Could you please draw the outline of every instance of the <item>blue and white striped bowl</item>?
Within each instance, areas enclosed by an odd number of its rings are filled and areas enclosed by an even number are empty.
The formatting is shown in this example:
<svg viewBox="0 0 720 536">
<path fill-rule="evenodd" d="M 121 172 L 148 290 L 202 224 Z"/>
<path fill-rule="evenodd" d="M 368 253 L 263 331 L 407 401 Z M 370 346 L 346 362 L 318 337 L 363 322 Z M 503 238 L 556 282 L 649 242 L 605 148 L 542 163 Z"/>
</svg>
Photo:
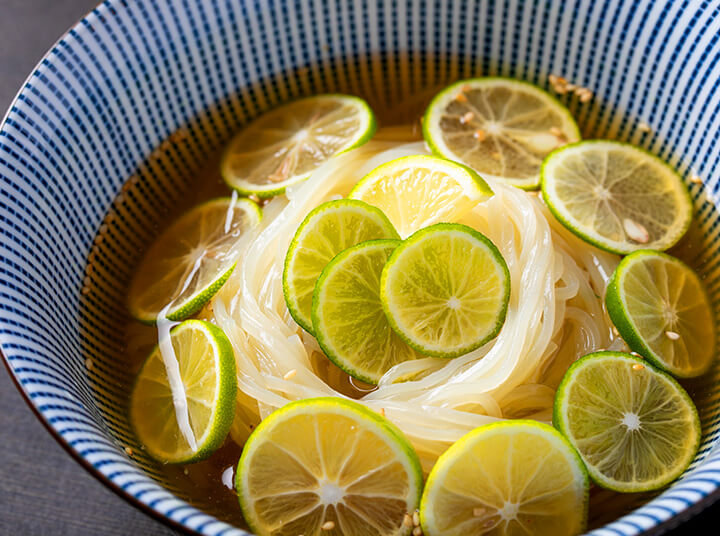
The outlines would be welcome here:
<svg viewBox="0 0 720 536">
<path fill-rule="evenodd" d="M 126 498 L 172 524 L 202 534 L 247 534 L 214 517 L 212 505 L 191 506 L 158 468 L 138 454 L 128 455 L 125 447 L 138 450 L 125 418 L 123 393 L 131 374 L 122 364 L 122 336 L 115 326 L 126 321 L 121 299 L 129 270 L 165 204 L 178 202 L 183 186 L 237 127 L 274 104 L 302 94 L 333 91 L 361 93 L 377 106 L 395 108 L 426 88 L 482 73 L 520 77 L 545 86 L 552 72 L 593 90 L 595 97 L 587 106 L 566 99 L 587 137 L 615 137 L 636 142 L 670 161 L 688 178 L 697 172 L 706 183 L 690 185 L 697 209 L 696 239 L 703 243 L 694 253 L 718 311 L 720 307 L 720 216 L 713 206 L 718 204 L 720 147 L 720 4 L 716 1 L 635 0 L 498 1 L 464 0 L 266 0 L 108 0 L 72 28 L 39 63 L 8 112 L 0 133 L 0 347 L 19 386 L 50 431 L 85 467 Z M 645 505 L 591 533 L 599 535 L 629 535 L 668 528 L 720 497 L 720 372 L 717 368 L 693 386 L 704 423 L 704 440 L 696 460 L 681 480 Z M 160 144 L 180 128 L 174 143 Z M 639 127 L 642 121 L 652 126 L 651 133 Z M 85 270 L 89 256 L 93 261 L 93 271 Z"/>
</svg>

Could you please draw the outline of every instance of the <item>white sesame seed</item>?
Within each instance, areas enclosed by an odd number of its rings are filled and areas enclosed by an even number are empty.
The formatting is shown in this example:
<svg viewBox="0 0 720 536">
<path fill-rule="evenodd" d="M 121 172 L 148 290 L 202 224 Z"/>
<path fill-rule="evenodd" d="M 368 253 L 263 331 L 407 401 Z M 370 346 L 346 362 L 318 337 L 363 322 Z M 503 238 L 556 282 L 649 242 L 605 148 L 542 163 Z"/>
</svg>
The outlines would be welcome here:
<svg viewBox="0 0 720 536">
<path fill-rule="evenodd" d="M 483 516 L 486 512 L 486 509 L 481 507 L 477 507 L 473 509 L 473 516 L 475 517 L 479 517 Z"/>
<path fill-rule="evenodd" d="M 615 336 L 619 336 L 619 332 L 615 326 L 612 326 L 612 331 Z"/>
<path fill-rule="evenodd" d="M 471 112 L 467 112 L 462 116 L 461 116 L 460 121 L 463 125 L 464 124 L 468 123 L 473 120 L 474 116 L 475 115 Z"/>
<path fill-rule="evenodd" d="M 699 175 L 695 174 L 694 174 L 690 176 L 690 181 L 695 184 L 702 184 L 702 179 Z"/>
<path fill-rule="evenodd" d="M 640 122 L 637 127 L 639 131 L 644 132 L 649 132 L 652 130 L 651 129 L 650 125 L 644 122 Z"/>
<path fill-rule="evenodd" d="M 630 354 L 637 357 L 642 357 L 639 353 L 632 351 L 631 350 Z"/>
<path fill-rule="evenodd" d="M 420 525 L 419 513 L 417 510 L 413 513 L 412 517 L 413 525 L 417 527 Z"/>
<path fill-rule="evenodd" d="M 183 468 L 183 472 L 186 476 L 187 474 L 188 476 L 189 472 L 187 468 Z"/>
<path fill-rule="evenodd" d="M 132 456 L 133 454 L 133 450 L 129 447 L 126 446 L 124 449 L 125 453 L 129 456 Z"/>
<path fill-rule="evenodd" d="M 550 134 L 551 134 L 559 138 L 559 137 L 563 137 L 563 134 L 561 130 L 557 127 L 554 126 L 549 129 Z"/>
<path fill-rule="evenodd" d="M 677 340 L 680 338 L 680 334 L 676 333 L 678 332 L 670 331 L 665 331 L 665 335 L 668 339 L 673 340 Z"/>
<path fill-rule="evenodd" d="M 623 225 L 625 232 L 630 239 L 638 243 L 644 244 L 649 242 L 649 234 L 647 230 L 644 226 L 637 222 L 626 217 L 623 221 Z"/>
<path fill-rule="evenodd" d="M 412 518 L 410 514 L 409 513 L 405 513 L 403 520 L 403 526 L 408 527 L 412 527 L 413 525 Z"/>
<path fill-rule="evenodd" d="M 637 363 L 639 364 L 635 364 L 632 366 L 633 370 L 639 371 L 644 369 L 645 367 L 644 365 Z"/>
<path fill-rule="evenodd" d="M 482 130 L 476 130 L 473 135 L 474 138 L 481 142 L 485 140 L 486 139 L 486 135 L 484 131 Z"/>
<path fill-rule="evenodd" d="M 386 415 L 386 413 L 384 408 L 380 408 L 379 414 L 383 417 L 387 416 Z"/>
<path fill-rule="evenodd" d="M 420 536 L 422 535 L 422 531 L 421 527 L 418 526 L 414 528 L 412 532 L 413 536 Z"/>
<path fill-rule="evenodd" d="M 587 91 L 582 94 L 579 99 L 581 103 L 586 103 L 591 100 L 593 96 L 591 92 Z"/>
<path fill-rule="evenodd" d="M 331 530 L 335 528 L 335 523 L 332 521 L 326 521 L 321 527 L 322 530 Z"/>
<path fill-rule="evenodd" d="M 286 373 L 283 377 L 284 380 L 290 380 L 294 378 L 297 374 L 297 369 L 292 369 Z"/>
<path fill-rule="evenodd" d="M 459 102 L 463 103 L 467 102 L 467 98 L 462 92 L 460 93 L 459 93 L 455 96 L 455 100 Z"/>
<path fill-rule="evenodd" d="M 549 74 L 548 77 L 548 79 L 551 85 L 557 85 L 557 76 L 553 74 Z"/>
<path fill-rule="evenodd" d="M 92 369 L 94 364 L 92 359 L 91 358 L 87 358 L 85 362 L 86 367 L 89 371 L 90 370 Z"/>
</svg>

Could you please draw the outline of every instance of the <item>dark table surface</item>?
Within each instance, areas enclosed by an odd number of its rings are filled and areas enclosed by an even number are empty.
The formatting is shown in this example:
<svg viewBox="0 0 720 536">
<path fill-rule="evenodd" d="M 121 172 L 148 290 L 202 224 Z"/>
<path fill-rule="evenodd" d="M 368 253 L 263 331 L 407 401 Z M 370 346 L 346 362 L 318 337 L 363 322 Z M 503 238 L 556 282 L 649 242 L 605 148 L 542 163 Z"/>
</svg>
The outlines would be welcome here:
<svg viewBox="0 0 720 536">
<path fill-rule="evenodd" d="M 0 366 L 0 535 L 44 536 L 49 535 L 83 536 L 88 535 L 171 535 L 176 533 L 137 510 L 110 491 L 78 465 L 54 440 L 35 417 L 13 385 L 4 368 Z M 96 4 L 96 0 L 0 0 L 0 115 L 5 110 L 35 64 L 58 37 Z M 720 505 L 716 505 L 670 535 L 717 533 L 715 528 L 708 531 L 720 518 Z"/>
</svg>

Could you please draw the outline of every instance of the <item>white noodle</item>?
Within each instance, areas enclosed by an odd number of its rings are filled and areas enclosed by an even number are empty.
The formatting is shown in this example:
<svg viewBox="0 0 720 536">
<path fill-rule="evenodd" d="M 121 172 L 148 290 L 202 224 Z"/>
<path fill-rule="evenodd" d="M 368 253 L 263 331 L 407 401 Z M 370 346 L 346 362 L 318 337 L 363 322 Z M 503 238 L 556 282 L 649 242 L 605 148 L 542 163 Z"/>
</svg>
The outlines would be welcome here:
<svg viewBox="0 0 720 536">
<path fill-rule="evenodd" d="M 564 371 L 575 359 L 591 351 L 617 345 L 601 297 L 618 258 L 582 242 L 556 222 L 538 197 L 494 181 L 487 181 L 496 194 L 460 219 L 488 236 L 502 252 L 511 274 L 511 296 L 505 323 L 497 339 L 464 356 L 450 360 L 430 358 L 401 363 L 387 372 L 376 387 L 359 400 L 376 411 L 382 410 L 405 433 L 417 449 L 427 469 L 450 444 L 475 427 L 500 419 L 522 417 L 548 421 L 551 417 L 553 393 Z M 211 318 L 227 333 L 233 345 L 237 361 L 239 385 L 238 414 L 232 436 L 242 444 L 252 426 L 275 409 L 294 399 L 322 396 L 349 396 L 352 392 L 347 376 L 323 357 L 315 341 L 295 324 L 287 311 L 282 292 L 281 275 L 286 251 L 297 227 L 310 210 L 325 201 L 347 195 L 354 184 L 375 166 L 401 156 L 427 153 L 424 144 L 374 140 L 327 162 L 307 181 L 290 189 L 285 197 L 273 199 L 265 208 L 263 221 L 252 237 L 246 252 L 229 281 L 213 301 Z"/>
</svg>

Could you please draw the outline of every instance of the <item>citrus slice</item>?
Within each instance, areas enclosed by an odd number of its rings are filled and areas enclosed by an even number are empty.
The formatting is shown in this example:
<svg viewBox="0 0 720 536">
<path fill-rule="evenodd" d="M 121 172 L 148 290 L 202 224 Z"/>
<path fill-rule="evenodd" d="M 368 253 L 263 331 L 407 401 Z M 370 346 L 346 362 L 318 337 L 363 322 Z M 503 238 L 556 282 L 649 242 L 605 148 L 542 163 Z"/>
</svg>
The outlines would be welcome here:
<svg viewBox="0 0 720 536">
<path fill-rule="evenodd" d="M 349 95 L 329 94 L 300 99 L 280 106 L 265 113 L 245 127 L 230 141 L 221 161 L 221 174 L 228 185 L 244 195 L 255 195 L 261 198 L 267 198 L 283 193 L 286 187 L 308 178 L 312 171 L 334 155 L 363 144 L 371 138 L 376 128 L 376 122 L 372 111 L 364 100 Z"/>
<path fill-rule="evenodd" d="M 641 359 L 628 354 L 617 352 L 599 352 L 582 357 L 568 369 L 556 393 L 553 423 L 568 438 L 583 459 L 591 477 L 598 485 L 619 492 L 637 492 L 657 489 L 676 479 L 687 467 L 695 455 L 700 441 L 700 423 L 697 412 L 689 396 L 675 380 Z"/>
<path fill-rule="evenodd" d="M 428 477 L 420 506 L 420 519 L 424 534 L 449 536 L 496 535 L 573 536 L 582 532 L 585 527 L 588 507 L 588 477 L 579 457 L 562 435 L 550 426 L 533 421 L 517 420 L 489 424 L 473 430 L 450 447 L 438 460 Z"/>
<path fill-rule="evenodd" d="M 397 233 L 388 219 L 380 210 L 363 202 L 354 200 L 336 200 L 321 204 L 308 214 L 299 227 L 290 245 L 285 259 L 283 275 L 283 290 L 287 306 L 292 316 L 298 324 L 310 333 L 314 333 L 311 316 L 313 294 L 317 280 L 325 266 L 340 252 L 361 242 L 376 239 L 398 239 Z"/>
<path fill-rule="evenodd" d="M 639 250 L 629 255 L 622 260 L 611 278 L 606 293 L 606 302 L 609 315 L 622 337 L 634 351 L 649 359 L 657 366 L 678 377 L 686 378 L 700 375 L 712 365 L 715 348 L 715 334 L 711 304 L 699 276 L 688 266 L 676 258 L 651 250 Z"/>
<path fill-rule="evenodd" d="M 514 79 L 490 77 L 462 81 L 445 88 L 431 101 L 423 120 L 423 132 L 425 140 L 435 154 L 466 164 L 485 177 L 501 180 L 524 189 L 536 189 L 540 182 L 540 167 L 545 156 L 561 145 L 581 140 L 579 129 L 567 108 L 549 94 L 534 85 Z"/>
<path fill-rule="evenodd" d="M 199 205 L 182 216 L 157 238 L 145 254 L 135 273 L 129 289 L 128 306 L 132 315 L 137 319 L 146 323 L 155 322 L 160 311 L 169 305 L 164 315 L 171 320 L 181 320 L 199 311 L 220 288 L 230 275 L 240 254 L 238 239 L 249 229 L 255 226 L 261 219 L 261 211 L 258 205 L 246 199 L 219 198 Z"/>
<path fill-rule="evenodd" d="M 235 361 L 231 344 L 222 330 L 211 323 L 199 320 L 187 320 L 170 331 L 170 339 L 177 361 L 187 404 L 189 423 L 196 441 L 196 450 L 192 449 L 179 427 L 172 390 L 168 380 L 168 372 L 159 348 L 155 348 L 143 364 L 132 391 L 130 402 L 130 419 L 139 440 L 149 455 L 164 463 L 184 463 L 197 462 L 210 456 L 225 440 L 233 420 L 237 385 Z"/>
<path fill-rule="evenodd" d="M 399 430 L 388 421 L 358 403 L 338 398 L 316 398 L 290 403 L 263 420 L 245 445 L 237 470 L 236 487 L 245 519 L 257 536 L 275 535 L 334 536 L 398 536 L 409 533 L 412 528 L 403 524 L 406 515 L 418 507 L 422 486 L 422 472 L 417 454 Z"/>
<path fill-rule="evenodd" d="M 416 232 L 394 251 L 383 270 L 381 281 L 381 297 L 384 311 L 392 328 L 411 346 L 423 354 L 439 357 L 455 357 L 466 353 L 486 343 L 498 334 L 504 322 L 510 294 L 510 275 L 502 255 L 488 238 L 467 226 L 459 224 L 437 224 Z"/>
<path fill-rule="evenodd" d="M 325 353 L 335 364 L 353 377 L 375 385 L 384 373 L 396 364 L 421 357 L 398 336 L 388 323 L 380 298 L 380 278 L 387 259 L 399 244 L 400 240 L 375 240 L 361 243 L 340 253 L 326 266 L 317 282 L 313 298 L 312 321 L 318 342 Z"/>
<path fill-rule="evenodd" d="M 399 158 L 377 167 L 357 183 L 347 197 L 364 201 L 381 209 L 395 226 L 402 237 L 406 237 L 418 230 L 434 223 L 458 220 L 478 203 L 492 196 L 492 191 L 481 177 L 474 171 L 462 165 L 443 159 L 430 156 L 417 155 Z"/>
<path fill-rule="evenodd" d="M 663 161 L 642 149 L 624 143 L 593 139 L 564 147 L 550 154 L 542 166 L 542 191 L 545 202 L 558 220 L 571 231 L 586 241 L 608 251 L 624 254 L 643 248 L 663 250 L 675 244 L 688 229 L 692 216 L 692 203 L 689 193 L 680 176 Z"/>
</svg>

